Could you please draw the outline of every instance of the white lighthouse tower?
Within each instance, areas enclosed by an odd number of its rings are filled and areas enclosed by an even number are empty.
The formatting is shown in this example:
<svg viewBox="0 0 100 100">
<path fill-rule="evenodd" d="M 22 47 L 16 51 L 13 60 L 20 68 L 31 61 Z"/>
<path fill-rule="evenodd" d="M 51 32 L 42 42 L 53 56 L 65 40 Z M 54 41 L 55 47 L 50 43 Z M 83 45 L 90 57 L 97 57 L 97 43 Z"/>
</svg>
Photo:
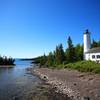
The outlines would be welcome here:
<svg viewBox="0 0 100 100">
<path fill-rule="evenodd" d="M 87 29 L 86 32 L 84 34 L 84 59 L 87 60 L 88 60 L 88 57 L 87 59 L 86 54 L 91 48 L 91 44 L 90 33 Z"/>
</svg>

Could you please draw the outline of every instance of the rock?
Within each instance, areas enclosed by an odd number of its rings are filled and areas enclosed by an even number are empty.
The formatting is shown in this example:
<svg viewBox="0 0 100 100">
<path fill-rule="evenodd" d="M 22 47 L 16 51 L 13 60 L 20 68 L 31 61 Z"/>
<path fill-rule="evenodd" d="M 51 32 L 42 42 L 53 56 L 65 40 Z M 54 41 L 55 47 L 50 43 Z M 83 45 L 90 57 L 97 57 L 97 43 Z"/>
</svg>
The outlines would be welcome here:
<svg viewBox="0 0 100 100">
<path fill-rule="evenodd" d="M 82 100 L 90 100 L 90 98 L 88 97 L 82 97 Z"/>
<path fill-rule="evenodd" d="M 74 83 L 74 87 L 75 86 L 78 84 Z"/>
<path fill-rule="evenodd" d="M 92 77 L 87 80 L 90 81 L 94 79 Z"/>
<path fill-rule="evenodd" d="M 13 100 L 19 100 L 19 98 L 18 97 L 14 97 Z"/>
<path fill-rule="evenodd" d="M 48 77 L 44 75 L 43 78 L 43 80 L 48 80 Z"/>
<path fill-rule="evenodd" d="M 79 79 L 81 77 L 84 77 L 84 74 L 82 74 L 78 75 Z"/>
</svg>

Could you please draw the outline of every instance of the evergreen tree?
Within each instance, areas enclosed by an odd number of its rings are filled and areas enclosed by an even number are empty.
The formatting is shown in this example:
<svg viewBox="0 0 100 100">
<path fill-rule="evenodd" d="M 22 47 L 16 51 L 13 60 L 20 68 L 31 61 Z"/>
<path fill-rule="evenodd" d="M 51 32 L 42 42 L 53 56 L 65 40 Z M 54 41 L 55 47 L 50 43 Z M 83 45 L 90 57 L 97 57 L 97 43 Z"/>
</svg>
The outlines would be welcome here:
<svg viewBox="0 0 100 100">
<path fill-rule="evenodd" d="M 92 48 L 98 47 L 98 41 L 97 43 L 94 39 L 92 43 Z"/>
<path fill-rule="evenodd" d="M 65 55 L 63 47 L 62 43 L 61 45 L 60 43 L 59 48 L 60 58 L 60 62 L 63 63 L 65 59 Z"/>
<path fill-rule="evenodd" d="M 82 46 L 79 44 L 77 44 L 75 48 L 76 61 L 78 61 L 83 60 L 83 46 Z"/>
<path fill-rule="evenodd" d="M 100 39 L 98 42 L 98 47 L 100 47 Z"/>
<path fill-rule="evenodd" d="M 8 58 L 5 56 L 1 57 L 0 55 L 0 65 L 14 65 L 14 63 L 15 59 L 11 58 L 12 57 Z"/>
<path fill-rule="evenodd" d="M 76 57 L 75 56 L 75 49 L 72 42 L 70 35 L 67 42 L 68 43 L 67 56 L 68 63 L 69 62 L 74 62 Z"/>
<path fill-rule="evenodd" d="M 42 56 L 41 57 L 40 62 L 40 66 L 45 65 L 47 61 L 47 58 L 45 54 Z"/>
<path fill-rule="evenodd" d="M 55 57 L 57 65 L 58 64 L 62 64 L 63 63 L 65 59 L 65 55 L 62 44 L 61 44 L 57 46 L 56 45 Z"/>
<path fill-rule="evenodd" d="M 54 56 L 52 52 L 50 52 L 47 58 L 47 62 L 46 65 L 51 66 L 53 66 L 55 61 L 54 60 Z"/>
</svg>

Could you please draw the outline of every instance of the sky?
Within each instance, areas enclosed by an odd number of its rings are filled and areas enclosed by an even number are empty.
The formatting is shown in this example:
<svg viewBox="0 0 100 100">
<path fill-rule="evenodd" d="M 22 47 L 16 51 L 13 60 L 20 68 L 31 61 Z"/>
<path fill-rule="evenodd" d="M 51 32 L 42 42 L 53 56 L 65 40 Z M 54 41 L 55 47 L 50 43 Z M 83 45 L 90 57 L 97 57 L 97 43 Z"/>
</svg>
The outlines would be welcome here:
<svg viewBox="0 0 100 100">
<path fill-rule="evenodd" d="M 0 55 L 2 55 L 11 56 L 15 58 L 27 58 L 39 56 L 45 53 L 47 54 L 51 51 L 53 51 L 58 44 L 62 43 L 65 50 L 67 47 L 67 39 L 70 35 L 71 37 L 74 45 L 78 44 L 78 43 L 82 44 L 83 42 L 83 34 L 87 28 L 91 33 L 91 39 L 99 40 L 100 38 L 100 0 L 0 0 Z"/>
</svg>

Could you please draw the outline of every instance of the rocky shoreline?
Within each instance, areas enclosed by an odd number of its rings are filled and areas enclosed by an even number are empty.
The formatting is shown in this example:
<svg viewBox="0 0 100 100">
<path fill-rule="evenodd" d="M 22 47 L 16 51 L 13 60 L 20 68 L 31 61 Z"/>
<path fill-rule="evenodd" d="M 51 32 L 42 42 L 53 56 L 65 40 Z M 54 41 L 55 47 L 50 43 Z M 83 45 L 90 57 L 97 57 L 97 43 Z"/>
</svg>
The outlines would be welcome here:
<svg viewBox="0 0 100 100">
<path fill-rule="evenodd" d="M 41 79 L 45 80 L 45 82 L 51 85 L 55 88 L 56 92 L 65 94 L 66 95 L 69 97 L 71 98 L 69 99 L 76 100 L 100 100 L 100 75 L 96 75 L 89 73 L 81 73 L 77 71 L 68 70 L 64 69 L 59 70 L 55 69 L 42 68 L 34 69 L 31 68 L 30 70 L 32 74 L 34 74 L 38 75 Z"/>
<path fill-rule="evenodd" d="M 65 94 L 61 93 L 63 92 L 58 92 L 58 90 L 54 85 L 49 83 L 48 81 L 47 83 L 47 77 L 46 76 L 42 77 L 36 72 L 35 71 L 33 68 L 27 68 L 27 69 L 29 73 L 27 74 L 32 74 L 34 77 L 34 75 L 40 78 L 41 80 L 41 82 L 38 87 L 37 86 L 35 90 L 30 97 L 30 94 L 28 97 L 34 98 L 31 100 L 73 100 Z M 23 100 L 25 99 L 20 99 Z"/>
</svg>

